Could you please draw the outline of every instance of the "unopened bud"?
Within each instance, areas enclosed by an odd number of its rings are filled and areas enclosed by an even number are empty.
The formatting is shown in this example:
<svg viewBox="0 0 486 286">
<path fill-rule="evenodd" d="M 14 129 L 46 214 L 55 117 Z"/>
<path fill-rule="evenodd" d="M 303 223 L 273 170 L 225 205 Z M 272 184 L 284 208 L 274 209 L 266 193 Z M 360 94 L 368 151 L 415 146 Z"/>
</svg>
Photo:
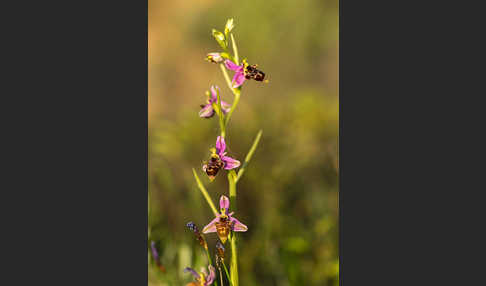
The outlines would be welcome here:
<svg viewBox="0 0 486 286">
<path fill-rule="evenodd" d="M 220 63 L 224 61 L 224 59 L 221 55 L 220 53 L 209 53 L 205 59 L 213 63 Z"/>
</svg>

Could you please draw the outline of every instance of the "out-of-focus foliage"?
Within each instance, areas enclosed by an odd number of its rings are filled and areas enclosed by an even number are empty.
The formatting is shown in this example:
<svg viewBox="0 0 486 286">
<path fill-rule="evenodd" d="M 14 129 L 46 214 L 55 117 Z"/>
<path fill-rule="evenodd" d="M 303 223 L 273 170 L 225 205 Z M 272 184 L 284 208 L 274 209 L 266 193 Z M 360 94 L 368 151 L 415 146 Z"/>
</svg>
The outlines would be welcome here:
<svg viewBox="0 0 486 286">
<path fill-rule="evenodd" d="M 200 229 L 212 219 L 213 215 L 196 186 L 191 169 L 196 168 L 215 203 L 221 194 L 227 194 L 228 186 L 225 172 L 221 172 L 211 184 L 201 169 L 202 161 L 208 159 L 209 148 L 214 146 L 219 129 L 217 117 L 205 120 L 198 117 L 199 105 L 205 102 L 205 92 L 211 84 L 220 85 L 224 101 L 232 102 L 233 97 L 226 85 L 218 66 L 204 60 L 207 53 L 221 50 L 210 33 L 213 28 L 223 31 L 227 18 L 234 18 L 234 32 L 241 58 L 247 58 L 250 64 L 258 64 L 260 69 L 266 73 L 270 83 L 247 81 L 243 86 L 241 99 L 227 129 L 227 140 L 230 155 L 243 161 L 259 129 L 263 129 L 263 136 L 250 164 L 238 185 L 238 203 L 236 217 L 250 228 L 248 232 L 239 234 L 239 272 L 241 285 L 338 285 L 338 87 L 338 0 L 267 1 L 171 1 L 149 0 L 149 239 L 157 242 L 164 271 L 157 267 L 149 256 L 149 285 L 184 285 L 193 279 L 182 271 L 187 265 L 198 269 L 206 264 L 207 259 L 203 250 L 185 225 L 189 221 L 194 221 Z M 216 234 L 206 235 L 214 258 Z"/>
</svg>

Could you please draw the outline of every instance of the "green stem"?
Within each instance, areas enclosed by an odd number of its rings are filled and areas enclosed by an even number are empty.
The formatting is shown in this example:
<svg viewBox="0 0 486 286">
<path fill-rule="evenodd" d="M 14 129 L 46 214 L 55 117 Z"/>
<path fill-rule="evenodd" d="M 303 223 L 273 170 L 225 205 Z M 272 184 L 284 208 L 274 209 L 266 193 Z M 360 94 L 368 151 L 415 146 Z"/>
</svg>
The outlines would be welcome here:
<svg viewBox="0 0 486 286">
<path fill-rule="evenodd" d="M 231 209 L 232 211 L 236 211 L 237 206 L 236 203 L 236 183 L 235 179 L 236 177 L 236 173 L 234 170 L 234 169 L 229 171 L 227 177 L 228 175 L 229 189 L 230 203 Z"/>
<path fill-rule="evenodd" d="M 219 64 L 221 71 L 222 69 L 223 75 L 228 86 L 234 95 L 235 93 L 235 91 L 232 86 L 231 79 L 230 79 L 227 71 L 223 63 Z"/>
<path fill-rule="evenodd" d="M 208 258 L 208 264 L 212 265 L 212 262 L 211 257 L 209 251 L 207 247 L 204 247 L 205 250 Z"/>
<path fill-rule="evenodd" d="M 233 232 L 231 239 L 231 252 L 232 250 L 231 259 L 231 266 L 230 264 L 231 270 L 231 277 L 230 281 L 231 281 L 233 286 L 238 286 L 239 281 L 238 280 L 238 270 L 237 255 L 236 234 Z"/>
<path fill-rule="evenodd" d="M 230 266 L 231 270 L 231 281 L 233 286 L 238 286 L 238 270 L 237 253 L 236 238 L 236 234 L 233 232 L 231 236 L 231 262 Z M 236 211 L 237 207 L 236 202 L 236 178 L 237 176 L 235 170 L 230 170 L 228 173 L 229 190 L 231 211 Z"/>
<path fill-rule="evenodd" d="M 225 137 L 225 128 L 226 126 L 224 120 L 224 115 L 222 111 L 221 101 L 221 97 L 219 93 L 219 91 L 217 91 L 217 97 L 219 113 L 219 120 L 221 131 L 221 135 L 224 139 Z"/>
<path fill-rule="evenodd" d="M 249 151 L 241 168 L 239 169 L 238 174 L 236 178 L 236 183 L 237 183 L 245 171 L 246 168 L 254 153 L 262 135 L 262 130 L 260 130 L 257 135 Z"/>
<path fill-rule="evenodd" d="M 198 186 L 201 192 L 205 198 L 207 202 L 211 208 L 215 216 L 216 216 L 219 214 L 212 200 L 207 191 L 201 182 L 194 168 L 192 170 Z"/>
<path fill-rule="evenodd" d="M 239 65 L 239 61 L 238 52 L 234 37 L 232 33 L 229 35 L 231 36 L 232 44 L 234 55 L 234 59 L 236 64 Z"/>
<path fill-rule="evenodd" d="M 230 110 L 226 116 L 226 120 L 225 125 L 227 125 L 231 116 L 237 105 L 239 101 L 240 97 L 240 92 L 238 89 L 238 91 L 235 95 L 235 97 L 231 107 Z"/>
</svg>

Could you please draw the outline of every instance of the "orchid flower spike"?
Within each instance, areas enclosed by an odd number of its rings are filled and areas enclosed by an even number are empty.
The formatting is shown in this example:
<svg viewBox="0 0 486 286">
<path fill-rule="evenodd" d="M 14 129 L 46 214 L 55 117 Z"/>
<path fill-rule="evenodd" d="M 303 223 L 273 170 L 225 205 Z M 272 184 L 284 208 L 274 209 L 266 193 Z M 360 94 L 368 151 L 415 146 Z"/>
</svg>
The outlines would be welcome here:
<svg viewBox="0 0 486 286">
<path fill-rule="evenodd" d="M 207 101 L 206 105 L 201 105 L 201 109 L 199 113 L 199 116 L 203 118 L 210 118 L 214 116 L 215 112 L 214 107 L 213 109 L 213 104 L 218 104 L 217 95 L 220 91 L 219 87 L 214 85 L 210 87 L 211 93 L 211 94 Z M 231 105 L 226 102 L 222 100 L 221 101 L 221 106 L 224 114 L 228 113 L 230 110 Z"/>
<path fill-rule="evenodd" d="M 216 218 L 211 221 L 208 225 L 203 228 L 203 233 L 209 233 L 216 232 L 218 236 L 223 244 L 225 243 L 229 235 L 230 231 L 241 232 L 246 232 L 249 228 L 233 217 L 233 212 L 229 213 L 228 214 L 230 203 L 229 199 L 226 196 L 222 195 L 220 199 L 220 214 L 217 214 Z"/>
<path fill-rule="evenodd" d="M 229 60 L 225 60 L 225 64 L 226 68 L 235 72 L 234 76 L 232 80 L 232 88 L 236 88 L 242 85 L 246 79 L 253 79 L 257 81 L 264 81 L 265 73 L 257 69 L 257 65 L 249 65 L 244 59 L 242 64 L 238 65 L 233 62 Z"/>
<path fill-rule="evenodd" d="M 203 165 L 203 169 L 206 173 L 211 181 L 213 180 L 220 169 L 223 168 L 229 170 L 239 167 L 241 163 L 237 160 L 228 156 L 226 156 L 226 152 L 224 152 L 226 148 L 226 144 L 224 138 L 218 135 L 216 142 L 216 148 L 212 148 L 212 153 L 209 162 Z"/>
<path fill-rule="evenodd" d="M 211 285 L 214 281 L 216 275 L 215 272 L 215 268 L 211 265 L 209 265 L 208 268 L 209 272 L 209 276 L 207 273 L 205 269 L 203 269 L 200 273 L 196 272 L 193 268 L 187 267 L 184 269 L 184 273 L 189 272 L 195 277 L 196 282 L 192 282 L 188 284 L 187 285 L 187 286 L 191 285 L 192 286 L 206 286 Z"/>
</svg>

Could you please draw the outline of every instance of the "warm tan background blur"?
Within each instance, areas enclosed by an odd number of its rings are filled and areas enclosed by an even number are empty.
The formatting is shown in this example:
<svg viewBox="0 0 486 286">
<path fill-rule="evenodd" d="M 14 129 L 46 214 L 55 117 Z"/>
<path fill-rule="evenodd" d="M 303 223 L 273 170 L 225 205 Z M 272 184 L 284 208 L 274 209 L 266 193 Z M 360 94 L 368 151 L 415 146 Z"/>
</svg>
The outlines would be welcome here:
<svg viewBox="0 0 486 286">
<path fill-rule="evenodd" d="M 171 1 L 149 0 L 149 188 L 151 201 L 149 207 L 149 240 L 156 242 L 165 272 L 159 270 L 149 255 L 149 285 L 183 285 L 192 280 L 192 276 L 181 271 L 185 266 L 192 266 L 198 269 L 206 263 L 206 257 L 185 224 L 192 220 L 201 228 L 212 219 L 212 214 L 196 186 L 191 169 L 195 166 L 215 203 L 221 194 L 227 194 L 227 179 L 220 175 L 210 184 L 201 169 L 202 161 L 207 159 L 210 147 L 214 145 L 219 128 L 217 118 L 203 119 L 198 117 L 199 105 L 205 102 L 205 92 L 212 83 L 221 86 L 224 101 L 232 102 L 233 98 L 217 65 L 204 61 L 205 54 L 221 50 L 210 34 L 212 27 L 222 31 L 228 18 L 234 18 L 235 24 L 234 32 L 241 58 L 247 58 L 250 64 L 258 64 L 270 81 L 267 85 L 253 80 L 244 84 L 239 105 L 232 117 L 227 132 L 227 139 L 231 154 L 242 161 L 259 129 L 263 129 L 262 140 L 243 178 L 238 184 L 238 211 L 235 216 L 249 226 L 249 231 L 239 236 L 240 285 L 244 286 L 257 285 L 338 285 L 338 11 L 338 0 L 315 0 L 285 1 L 277 0 L 217 1 L 201 0 Z M 214 252 L 215 235 L 208 235 L 210 247 Z"/>
</svg>

